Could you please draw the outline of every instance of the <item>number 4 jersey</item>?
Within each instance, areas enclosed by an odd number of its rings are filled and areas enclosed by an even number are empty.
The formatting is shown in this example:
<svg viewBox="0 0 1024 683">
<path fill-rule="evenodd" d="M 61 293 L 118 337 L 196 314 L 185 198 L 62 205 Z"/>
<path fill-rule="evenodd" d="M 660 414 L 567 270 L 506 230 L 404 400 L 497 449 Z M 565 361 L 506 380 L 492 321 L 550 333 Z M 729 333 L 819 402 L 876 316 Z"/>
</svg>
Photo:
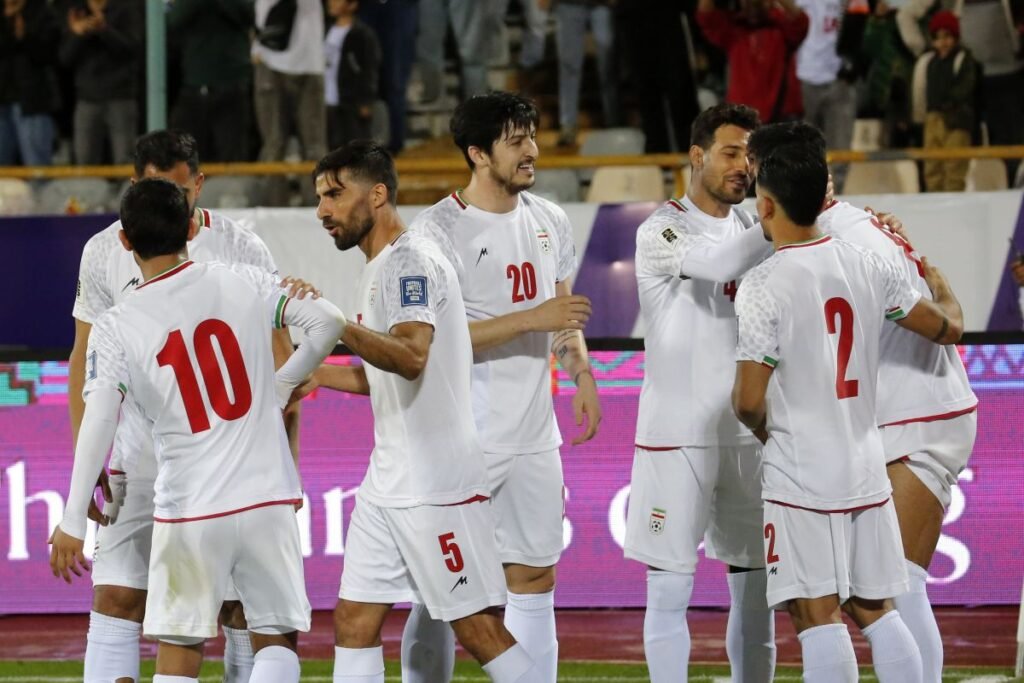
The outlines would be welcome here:
<svg viewBox="0 0 1024 683">
<path fill-rule="evenodd" d="M 288 306 L 287 293 L 278 287 L 276 277 L 251 267 L 187 261 L 138 287 L 133 295 L 100 316 L 93 326 L 88 346 L 84 395 L 99 388 L 117 388 L 151 425 L 158 467 L 155 489 L 155 518 L 159 521 L 181 521 L 233 513 L 256 506 L 301 499 L 299 480 L 289 450 L 277 397 L 271 339 L 272 328 L 283 326 Z"/>
<path fill-rule="evenodd" d="M 770 501 L 820 511 L 843 511 L 885 502 L 890 492 L 881 440 L 876 424 L 876 393 L 882 325 L 906 316 L 922 296 L 896 267 L 863 248 L 826 236 L 811 241 L 780 247 L 773 256 L 747 273 L 739 289 L 736 304 L 739 332 L 737 360 L 758 362 L 774 368 L 767 391 L 767 427 L 770 437 L 763 451 L 763 499 Z"/>
</svg>

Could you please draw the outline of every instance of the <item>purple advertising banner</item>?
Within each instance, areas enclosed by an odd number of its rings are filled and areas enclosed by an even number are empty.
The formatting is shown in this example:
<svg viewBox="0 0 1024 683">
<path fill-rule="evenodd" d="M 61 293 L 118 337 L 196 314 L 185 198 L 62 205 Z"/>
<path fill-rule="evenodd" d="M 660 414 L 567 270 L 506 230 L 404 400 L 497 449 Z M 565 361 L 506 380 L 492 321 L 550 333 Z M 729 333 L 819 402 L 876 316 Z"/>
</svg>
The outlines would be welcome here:
<svg viewBox="0 0 1024 683">
<path fill-rule="evenodd" d="M 971 461 L 955 490 L 931 572 L 930 596 L 938 604 L 1015 604 L 1019 599 L 1024 566 L 1020 542 L 1024 535 L 1024 345 L 963 347 L 963 352 L 973 386 L 980 399 L 978 441 Z M 47 533 L 60 519 L 70 476 L 71 452 L 67 408 L 67 365 L 61 362 L 21 362 L 0 367 L 0 614 L 88 611 L 91 586 L 87 578 L 69 586 L 51 576 L 48 563 Z M 621 557 L 637 405 L 644 360 L 643 352 L 592 352 L 605 415 L 598 438 L 580 447 L 567 445 L 578 431 L 571 414 L 571 384 L 561 372 L 551 378 L 557 413 L 566 441 L 562 451 L 568 495 L 564 530 L 567 548 L 560 565 L 557 604 L 564 607 L 623 607 L 644 605 L 644 566 Z M 344 558 L 344 532 L 372 445 L 372 418 L 368 400 L 321 390 L 303 404 L 301 469 L 308 501 L 298 517 L 303 542 L 308 593 L 315 609 L 333 608 Z M 696 579 L 693 605 L 726 605 L 729 600 L 722 566 L 702 559 Z M 85 547 L 92 548 L 92 531 Z M 339 356 L 333 362 L 352 362 Z"/>
</svg>

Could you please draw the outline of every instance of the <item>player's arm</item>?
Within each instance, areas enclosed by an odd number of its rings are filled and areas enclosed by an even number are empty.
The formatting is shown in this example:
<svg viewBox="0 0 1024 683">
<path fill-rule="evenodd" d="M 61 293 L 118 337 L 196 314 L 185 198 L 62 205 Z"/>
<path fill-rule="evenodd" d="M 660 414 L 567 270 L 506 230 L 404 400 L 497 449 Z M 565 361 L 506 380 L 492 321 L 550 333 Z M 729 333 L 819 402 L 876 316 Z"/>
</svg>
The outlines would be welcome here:
<svg viewBox="0 0 1024 683">
<path fill-rule="evenodd" d="M 732 394 L 732 404 L 734 412 L 739 420 L 752 431 L 762 444 L 768 440 L 768 434 L 766 428 L 767 409 L 766 398 L 767 389 L 773 368 L 762 363 L 751 361 L 738 361 Z"/>
<path fill-rule="evenodd" d="M 642 224 L 638 230 L 636 240 L 636 261 L 638 274 L 700 279 L 715 282 L 728 282 L 739 277 L 770 254 L 772 247 L 761 229 L 754 227 L 717 243 L 700 234 L 687 231 L 685 225 L 655 221 Z"/>
<path fill-rule="evenodd" d="M 68 401 L 70 422 L 72 431 L 72 445 L 76 446 L 85 408 L 85 402 L 82 395 L 85 382 L 87 348 L 92 325 L 75 318 L 75 334 L 73 346 L 69 359 L 68 374 Z"/>
<path fill-rule="evenodd" d="M 349 325 L 340 341 L 366 362 L 386 372 L 397 374 L 407 380 L 414 381 L 419 378 L 426 366 L 434 330 L 433 325 L 425 322 L 411 321 L 395 324 L 387 334 L 374 331 L 360 325 Z"/>
<path fill-rule="evenodd" d="M 300 404 L 296 402 L 287 406 L 283 414 L 283 418 L 290 449 L 294 462 L 298 465 L 299 457 L 299 428 L 301 415 Z M 294 349 L 288 329 L 286 328 L 275 329 L 272 334 L 272 346 L 276 371 L 280 369 L 293 354 Z"/>
<path fill-rule="evenodd" d="M 588 298 L 582 295 L 558 294 L 556 296 L 529 310 L 515 312 L 485 320 L 469 322 L 470 334 L 474 352 L 480 352 L 503 344 L 529 332 L 558 332 L 566 330 L 582 330 L 591 315 L 592 309 Z"/>
<path fill-rule="evenodd" d="M 581 329 L 573 327 L 557 331 L 553 336 L 552 351 L 561 366 L 572 379 L 577 388 L 573 398 L 573 409 L 577 426 L 583 425 L 585 416 L 587 421 L 585 431 L 573 439 L 572 444 L 576 445 L 586 442 L 596 435 L 602 417 L 596 382 L 591 370 L 586 343 Z M 566 280 L 556 284 L 556 294 L 560 297 L 571 297 L 571 282 Z"/>
<path fill-rule="evenodd" d="M 318 388 L 325 388 L 347 393 L 363 395 L 369 395 L 370 388 L 363 366 L 343 366 L 328 364 L 322 364 L 310 377 L 306 382 L 296 388 L 292 395 L 292 400 L 299 400 Z"/>
<path fill-rule="evenodd" d="M 348 325 L 342 312 L 330 302 L 322 298 L 297 299 L 282 297 L 284 301 L 279 306 L 280 311 L 275 320 L 275 326 L 295 325 L 306 333 L 303 341 L 276 373 L 279 404 L 283 407 L 287 404 L 293 390 L 307 378 L 322 362 L 333 349 L 339 337 L 343 335 Z"/>
<path fill-rule="evenodd" d="M 922 297 L 904 317 L 894 319 L 897 324 L 939 344 L 953 344 L 959 341 L 963 333 L 963 319 L 962 310 L 944 275 L 922 257 L 922 265 L 925 271 L 925 278 L 933 297 L 932 301 Z"/>
</svg>

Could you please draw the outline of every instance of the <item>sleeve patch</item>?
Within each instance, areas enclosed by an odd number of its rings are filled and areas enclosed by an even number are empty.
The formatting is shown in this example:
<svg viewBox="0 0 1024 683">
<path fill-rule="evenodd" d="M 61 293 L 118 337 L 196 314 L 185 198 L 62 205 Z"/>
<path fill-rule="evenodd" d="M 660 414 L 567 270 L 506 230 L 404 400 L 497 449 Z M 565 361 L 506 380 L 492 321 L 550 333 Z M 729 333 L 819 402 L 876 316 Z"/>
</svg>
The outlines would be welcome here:
<svg viewBox="0 0 1024 683">
<path fill-rule="evenodd" d="M 412 306 L 428 306 L 428 295 L 427 278 L 424 276 L 407 276 L 400 278 L 401 304 L 403 307 Z"/>
<path fill-rule="evenodd" d="M 97 351 L 93 350 L 88 356 L 87 361 L 87 379 L 92 380 L 96 379 L 98 375 L 97 368 Z"/>
<path fill-rule="evenodd" d="M 664 229 L 661 233 L 661 237 L 669 244 L 671 244 L 677 240 L 678 236 L 674 230 L 670 227 Z"/>
</svg>

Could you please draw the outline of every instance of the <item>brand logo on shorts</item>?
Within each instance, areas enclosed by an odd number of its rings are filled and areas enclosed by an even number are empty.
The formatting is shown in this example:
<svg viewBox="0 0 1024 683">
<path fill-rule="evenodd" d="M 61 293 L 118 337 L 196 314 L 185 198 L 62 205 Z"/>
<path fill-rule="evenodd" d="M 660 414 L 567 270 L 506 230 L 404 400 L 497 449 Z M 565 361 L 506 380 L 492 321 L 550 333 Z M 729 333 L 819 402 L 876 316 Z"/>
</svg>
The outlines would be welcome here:
<svg viewBox="0 0 1024 683">
<path fill-rule="evenodd" d="M 451 594 L 454 590 L 460 586 L 468 585 L 468 578 L 465 576 L 460 576 L 459 578 L 453 586 L 450 591 Z"/>
<path fill-rule="evenodd" d="M 664 531 L 666 519 L 666 515 L 665 510 L 657 508 L 653 508 L 650 517 L 649 528 L 650 534 L 659 535 Z"/>
</svg>

